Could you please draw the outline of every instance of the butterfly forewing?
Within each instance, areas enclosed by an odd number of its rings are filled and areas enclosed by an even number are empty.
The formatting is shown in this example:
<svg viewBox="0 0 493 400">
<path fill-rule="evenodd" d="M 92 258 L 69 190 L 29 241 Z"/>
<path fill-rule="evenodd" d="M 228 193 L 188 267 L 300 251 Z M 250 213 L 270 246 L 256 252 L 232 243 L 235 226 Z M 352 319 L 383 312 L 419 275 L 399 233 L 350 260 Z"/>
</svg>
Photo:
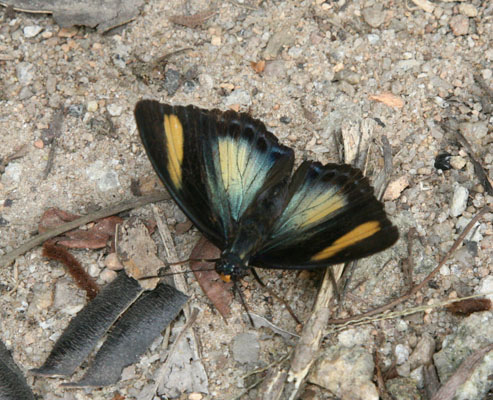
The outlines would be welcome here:
<svg viewBox="0 0 493 400">
<path fill-rule="evenodd" d="M 323 166 L 319 163 L 306 161 L 300 166 L 292 178 L 283 212 L 273 227 L 269 238 L 253 258 L 251 264 L 269 268 L 287 268 L 300 269 L 334 264 L 364 257 L 380 251 L 392 245 L 398 239 L 398 233 L 386 216 L 383 206 L 373 195 L 373 190 L 360 171 L 347 165 L 330 164 Z"/>
<path fill-rule="evenodd" d="M 205 236 L 223 250 L 234 237 L 240 218 L 261 194 L 290 175 L 294 157 L 291 149 L 279 144 L 277 138 L 267 131 L 263 123 L 248 116 L 230 111 L 224 113 L 216 110 L 209 111 L 190 106 L 184 107 L 161 104 L 155 101 L 143 100 L 136 105 L 135 114 L 141 138 L 147 153 L 156 171 L 180 207 Z"/>
</svg>

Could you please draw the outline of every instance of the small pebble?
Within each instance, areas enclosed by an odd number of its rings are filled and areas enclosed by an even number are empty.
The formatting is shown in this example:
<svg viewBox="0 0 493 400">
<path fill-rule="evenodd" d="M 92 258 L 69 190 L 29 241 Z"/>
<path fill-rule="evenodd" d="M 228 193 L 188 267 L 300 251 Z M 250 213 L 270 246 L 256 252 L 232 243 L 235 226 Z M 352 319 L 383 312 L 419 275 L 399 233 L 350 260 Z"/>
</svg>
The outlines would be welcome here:
<svg viewBox="0 0 493 400">
<path fill-rule="evenodd" d="M 323 387 L 329 390 L 341 399 L 362 400 L 379 400 L 377 388 L 372 381 L 374 366 L 373 359 L 369 351 L 361 346 L 355 346 L 349 348 L 337 345 L 328 349 L 320 355 L 308 378 L 310 382 Z"/>
<path fill-rule="evenodd" d="M 108 254 L 108 255 L 105 259 L 104 263 L 105 267 L 113 271 L 117 271 L 122 269 L 124 268 L 122 264 L 120 262 L 116 253 L 117 252 L 115 252 Z"/>
<path fill-rule="evenodd" d="M 486 295 L 485 297 L 490 299 L 493 303 L 493 276 L 489 275 L 491 276 L 487 276 L 483 279 L 481 281 L 476 291 L 478 293 L 482 293 L 486 294 L 488 293 L 487 297 Z"/>
<path fill-rule="evenodd" d="M 214 86 L 214 81 L 212 77 L 210 75 L 206 74 L 201 74 L 198 76 L 199 84 L 204 88 L 202 89 L 208 90 L 212 89 Z"/>
<path fill-rule="evenodd" d="M 409 186 L 409 182 L 407 176 L 403 176 L 391 182 L 388 186 L 385 192 L 383 199 L 386 201 L 390 201 L 395 200 L 399 198 L 403 190 L 407 188 Z"/>
<path fill-rule="evenodd" d="M 467 206 L 467 202 L 469 193 L 468 189 L 462 186 L 458 185 L 455 188 L 452 200 L 450 207 L 450 215 L 454 217 L 460 216 L 465 210 Z"/>
<path fill-rule="evenodd" d="M 122 106 L 115 104 L 109 104 L 107 107 L 108 113 L 112 116 L 114 117 L 119 116 L 122 114 L 123 108 Z"/>
<path fill-rule="evenodd" d="M 16 72 L 17 78 L 20 84 L 24 86 L 29 85 L 34 79 L 36 72 L 34 65 L 30 63 L 26 62 L 21 62 L 17 64 L 16 68 Z"/>
<path fill-rule="evenodd" d="M 381 4 L 377 2 L 377 4 L 371 7 L 365 8 L 362 13 L 363 18 L 366 23 L 372 27 L 375 28 L 379 27 L 385 20 L 385 14 Z"/>
<path fill-rule="evenodd" d="M 274 76 L 278 78 L 286 73 L 285 68 L 286 68 L 285 63 L 283 60 L 275 60 L 273 61 L 266 62 L 266 63 L 264 71 L 264 76 L 269 77 L 274 77 Z"/>
<path fill-rule="evenodd" d="M 222 41 L 220 36 L 215 36 L 217 35 L 213 36 L 212 36 L 211 40 L 211 44 L 214 46 L 221 46 L 221 41 Z"/>
<path fill-rule="evenodd" d="M 36 36 L 41 32 L 43 28 L 40 26 L 34 25 L 30 25 L 32 26 L 28 26 L 24 27 L 23 32 L 25 37 L 28 38 L 32 38 Z"/>
<path fill-rule="evenodd" d="M 32 97 L 34 94 L 30 88 L 26 86 L 27 87 L 23 87 L 20 92 L 18 98 L 21 101 L 26 100 Z"/>
<path fill-rule="evenodd" d="M 430 334 L 425 332 L 412 353 L 409 358 L 411 369 L 414 369 L 422 365 L 426 365 L 431 362 L 433 355 L 435 351 L 435 341 Z"/>
<path fill-rule="evenodd" d="M 376 34 L 369 34 L 368 33 L 367 38 L 370 44 L 374 45 L 380 41 L 380 36 Z"/>
<path fill-rule="evenodd" d="M 181 84 L 181 76 L 180 72 L 174 69 L 169 68 L 166 72 L 163 87 L 167 92 L 169 96 L 173 96 L 178 90 Z"/>
<path fill-rule="evenodd" d="M 230 106 L 234 104 L 238 104 L 244 106 L 248 106 L 252 104 L 252 100 L 250 95 L 246 90 L 240 89 L 236 89 L 229 95 L 225 98 L 224 103 L 226 106 Z"/>
<path fill-rule="evenodd" d="M 450 23 L 450 27 L 454 35 L 457 36 L 465 35 L 468 33 L 469 29 L 469 18 L 463 15 L 456 15 L 451 18 Z"/>
<path fill-rule="evenodd" d="M 484 80 L 488 80 L 492 78 L 493 76 L 493 70 L 491 69 L 483 69 L 481 72 Z"/>
<path fill-rule="evenodd" d="M 74 37 L 77 33 L 78 32 L 78 28 L 74 26 L 73 27 L 63 28 L 58 32 L 58 37 L 65 38 L 70 38 Z"/>
<path fill-rule="evenodd" d="M 94 100 L 92 100 L 87 103 L 87 111 L 89 112 L 93 112 L 97 111 L 98 107 L 98 102 Z"/>
<path fill-rule="evenodd" d="M 92 277 L 96 277 L 99 275 L 100 271 L 99 267 L 94 263 L 92 263 L 88 266 L 87 270 L 88 274 Z"/>
<path fill-rule="evenodd" d="M 117 274 L 118 273 L 114 271 L 109 269 L 104 269 L 100 274 L 100 279 L 107 283 L 111 282 L 112 281 L 116 278 Z"/>
<path fill-rule="evenodd" d="M 459 12 L 463 15 L 469 17 L 475 17 L 478 15 L 478 11 L 476 7 L 472 4 L 464 2 L 464 3 L 459 4 L 458 9 L 459 7 Z"/>
<path fill-rule="evenodd" d="M 397 365 L 401 365 L 405 363 L 408 360 L 409 356 L 409 350 L 406 345 L 401 344 L 397 344 L 395 348 L 395 353 Z"/>
<path fill-rule="evenodd" d="M 488 133 L 488 123 L 485 121 L 480 121 L 476 122 L 467 122 L 461 123 L 459 127 L 464 136 L 468 138 L 472 138 L 478 140 L 484 138 Z"/>
<path fill-rule="evenodd" d="M 454 156 L 450 157 L 450 163 L 451 167 L 455 169 L 460 170 L 466 165 L 466 161 L 463 157 L 459 156 Z"/>
<path fill-rule="evenodd" d="M 193 392 L 195 393 L 191 393 L 188 397 L 189 400 L 201 400 L 203 397 L 201 393 L 199 393 Z"/>
<path fill-rule="evenodd" d="M 68 107 L 68 109 L 67 113 L 71 116 L 78 118 L 80 118 L 84 113 L 86 108 L 84 104 L 73 104 Z"/>
</svg>

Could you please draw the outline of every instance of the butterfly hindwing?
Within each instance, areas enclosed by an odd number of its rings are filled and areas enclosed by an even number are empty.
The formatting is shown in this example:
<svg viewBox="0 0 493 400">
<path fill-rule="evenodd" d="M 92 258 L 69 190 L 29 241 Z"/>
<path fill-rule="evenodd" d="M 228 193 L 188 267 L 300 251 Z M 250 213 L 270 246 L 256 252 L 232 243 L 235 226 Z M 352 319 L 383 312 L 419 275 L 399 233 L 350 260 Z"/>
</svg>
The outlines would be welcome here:
<svg viewBox="0 0 493 400">
<path fill-rule="evenodd" d="M 387 218 L 382 204 L 375 198 L 371 187 L 360 171 L 347 165 L 328 164 L 324 166 L 315 162 L 305 161 L 296 171 L 290 183 L 284 210 L 274 225 L 269 238 L 251 261 L 252 265 L 270 268 L 285 268 L 300 269 L 334 264 L 364 257 L 380 251 L 392 245 L 398 238 L 398 231 Z"/>
<path fill-rule="evenodd" d="M 294 157 L 293 152 L 290 148 L 280 145 L 276 137 L 267 131 L 263 123 L 246 115 L 231 111 L 205 110 L 192 106 L 172 106 L 145 99 L 137 104 L 135 114 L 141 138 L 147 153 L 157 173 L 177 203 L 194 224 L 203 232 L 205 236 L 220 248 L 225 248 L 234 237 L 239 219 L 261 194 L 290 175 Z"/>
</svg>

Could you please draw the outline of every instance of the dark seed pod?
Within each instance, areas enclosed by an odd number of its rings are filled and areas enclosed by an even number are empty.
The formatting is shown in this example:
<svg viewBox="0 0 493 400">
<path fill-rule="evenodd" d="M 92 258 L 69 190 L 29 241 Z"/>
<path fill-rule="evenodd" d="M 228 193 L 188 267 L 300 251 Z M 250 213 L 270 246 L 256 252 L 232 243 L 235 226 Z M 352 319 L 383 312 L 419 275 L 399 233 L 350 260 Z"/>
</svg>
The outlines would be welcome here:
<svg viewBox="0 0 493 400">
<path fill-rule="evenodd" d="M 72 374 L 76 369 L 87 357 L 101 338 L 126 309 L 133 303 L 143 290 L 137 281 L 120 272 L 116 279 L 103 288 L 97 296 L 74 317 L 55 344 L 45 363 L 39 368 L 30 370 L 33 375 L 50 376 L 67 376 Z"/>
<path fill-rule="evenodd" d="M 0 400 L 17 400 L 21 399 L 26 400 L 34 400 L 34 396 L 21 371 L 14 362 L 8 350 L 0 340 Z"/>
<path fill-rule="evenodd" d="M 123 368 L 137 361 L 159 334 L 166 328 L 182 309 L 188 299 L 182 292 L 166 284 L 161 283 L 152 291 L 143 293 L 139 299 L 127 310 L 115 324 L 109 333 L 107 338 L 84 376 L 79 382 L 62 384 L 66 387 L 100 387 L 110 385 L 118 382 Z"/>
</svg>

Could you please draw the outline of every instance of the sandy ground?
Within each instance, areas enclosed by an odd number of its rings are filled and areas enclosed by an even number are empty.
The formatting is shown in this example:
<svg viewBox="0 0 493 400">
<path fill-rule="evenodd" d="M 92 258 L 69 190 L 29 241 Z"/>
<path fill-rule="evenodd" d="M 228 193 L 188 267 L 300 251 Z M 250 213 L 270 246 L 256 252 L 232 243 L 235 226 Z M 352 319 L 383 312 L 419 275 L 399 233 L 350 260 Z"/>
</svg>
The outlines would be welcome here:
<svg viewBox="0 0 493 400">
<path fill-rule="evenodd" d="M 35 235 L 42 212 L 54 206 L 80 215 L 132 197 L 130 187 L 132 180 L 154 176 L 138 138 L 133 115 L 134 104 L 141 98 L 154 98 L 164 102 L 247 111 L 265 122 L 284 144 L 294 147 L 298 162 L 306 158 L 326 162 L 339 159 L 335 139 L 339 132 L 369 132 L 371 140 L 365 172 L 372 180 L 383 168 L 381 137 L 387 136 L 393 153 L 392 190 L 386 197 L 386 209 L 401 231 L 401 240 L 392 249 L 361 262 L 353 278 L 353 289 L 340 308 L 334 307 L 332 316 L 346 317 L 385 303 L 407 290 L 402 267 L 412 239 L 413 282 L 419 283 L 437 264 L 468 221 L 493 199 L 480 184 L 465 150 L 440 124 L 445 121 L 455 121 L 489 176 L 493 176 L 492 116 L 475 76 L 493 88 L 493 7 L 487 2 L 434 2 L 434 10 L 424 10 L 413 3 L 361 1 L 311 1 L 224 2 L 214 5 L 216 13 L 200 26 L 192 28 L 171 23 L 167 17 L 205 12 L 203 3 L 149 0 L 136 20 L 104 36 L 86 27 L 61 31 L 49 16 L 0 12 L 0 156 L 6 165 L 0 180 L 0 253 L 6 253 Z M 38 247 L 0 270 L 1 337 L 23 370 L 39 366 L 72 316 L 85 304 L 85 298 L 59 266 L 46 260 Z M 241 317 L 242 309 L 237 300 L 233 304 L 233 316 L 226 324 L 209 303 L 192 277 L 187 277 L 193 295 L 190 303 L 202 309 L 195 327 L 202 346 L 202 357 L 209 379 L 209 394 L 202 398 L 232 399 L 248 385 L 243 376 L 284 356 L 289 345 L 266 329 L 254 330 Z M 476 293 L 493 272 L 493 213 L 484 215 L 474 236 L 448 261 L 430 285 L 405 304 L 409 307 Z M 364 327 L 366 349 L 380 348 L 382 368 L 389 367 L 396 359 L 395 347 L 401 345 L 411 353 L 424 332 L 432 334 L 439 349 L 444 338 L 461 320 L 440 309 Z M 47 399 L 114 399 L 117 393 L 129 399 L 137 398 L 158 365 L 159 339 L 118 385 L 97 391 L 69 390 L 59 387 L 62 380 L 27 377 L 35 392 Z M 265 281 L 285 297 L 302 321 L 308 317 L 321 275 L 315 272 L 260 271 Z M 248 277 L 243 282 L 245 297 L 252 310 L 290 332 L 300 330 L 282 307 Z M 239 333 L 254 332 L 260 346 L 259 358 L 251 364 L 234 361 L 231 342 Z M 105 251 L 79 251 L 74 254 L 103 285 Z M 43 177 L 50 150 L 49 135 L 55 112 L 63 108 L 65 112 L 51 172 Z M 199 234 L 195 229 L 174 237 L 179 257 L 186 259 Z M 186 218 L 170 200 L 158 205 L 172 229 Z M 442 172 L 434 168 L 435 156 L 446 151 L 453 156 L 453 168 Z M 151 70 L 149 64 L 167 55 L 164 71 Z M 142 217 L 152 217 L 149 207 L 129 212 Z M 387 94 L 392 104 L 371 97 Z M 312 398 L 333 398 L 326 391 Z M 22 149 L 18 159 L 5 160 Z"/>
</svg>

